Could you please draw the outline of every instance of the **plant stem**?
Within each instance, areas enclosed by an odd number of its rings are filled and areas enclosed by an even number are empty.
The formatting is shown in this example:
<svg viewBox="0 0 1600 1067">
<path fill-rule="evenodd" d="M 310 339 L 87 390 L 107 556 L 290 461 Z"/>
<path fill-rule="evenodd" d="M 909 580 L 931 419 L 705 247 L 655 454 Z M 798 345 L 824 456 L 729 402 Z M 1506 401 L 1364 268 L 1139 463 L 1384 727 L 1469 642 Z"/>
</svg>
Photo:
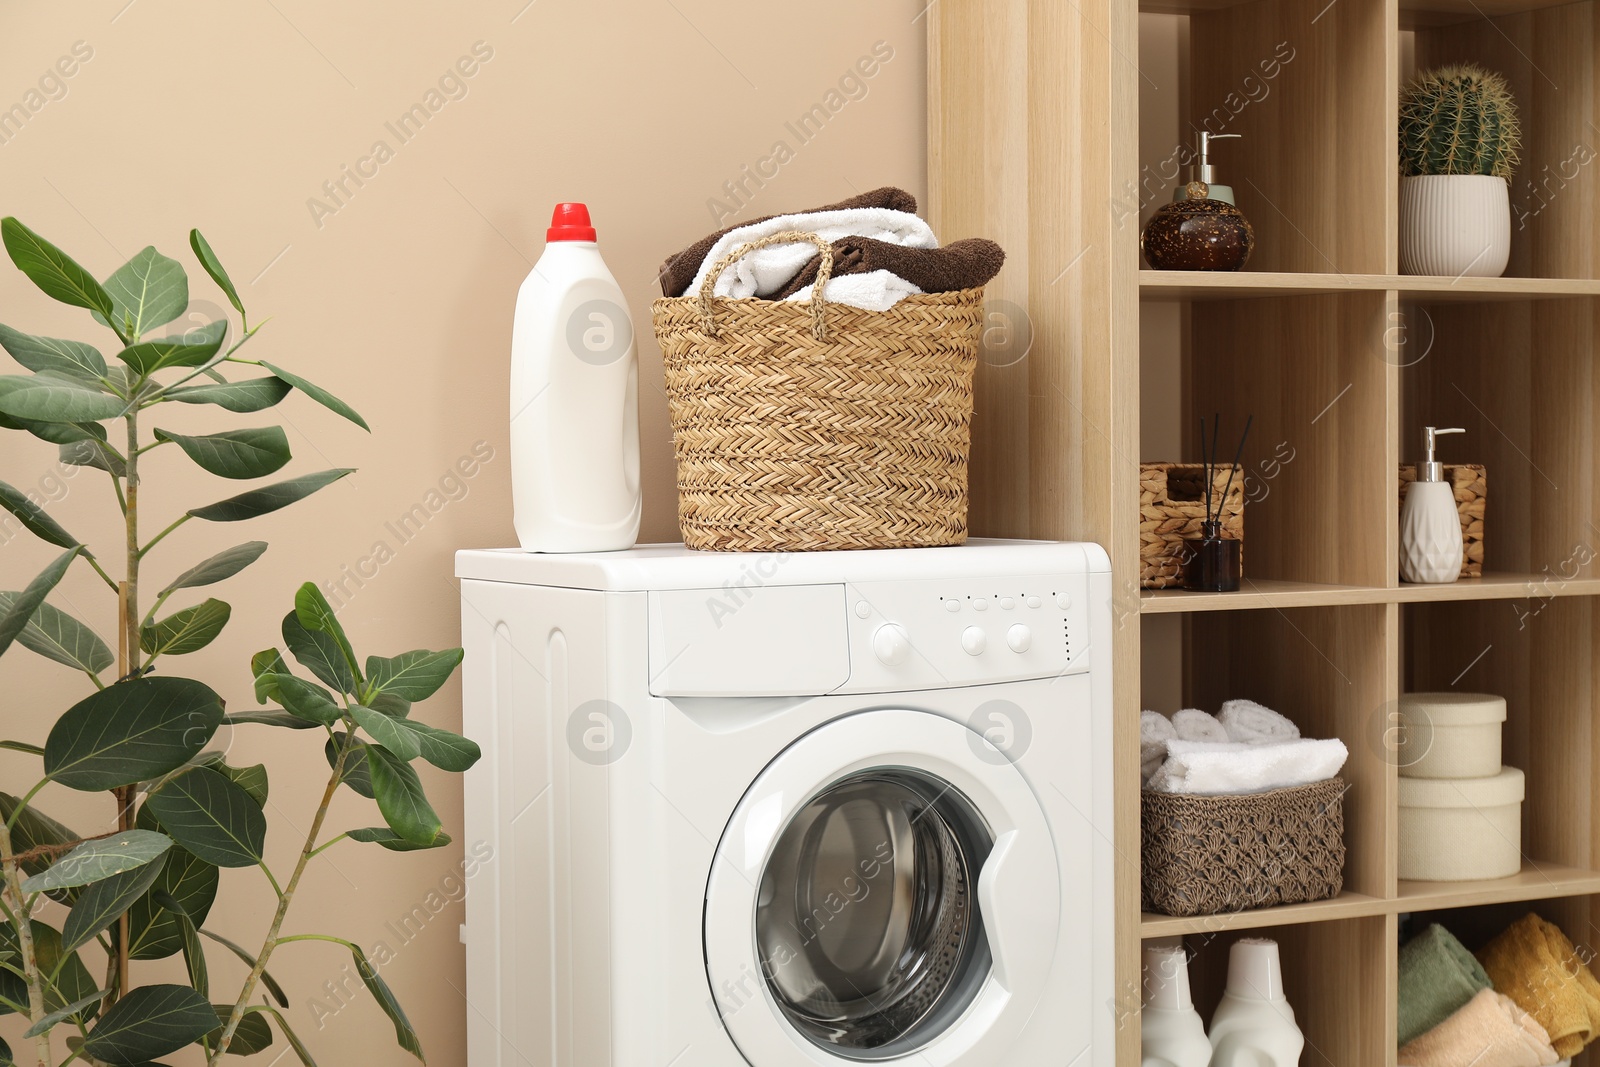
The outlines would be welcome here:
<svg viewBox="0 0 1600 1067">
<path fill-rule="evenodd" d="M 0 822 L 0 865 L 4 872 L 4 893 L 10 896 L 15 906 L 17 918 L 15 924 L 28 994 L 28 1014 L 31 1022 L 37 1023 L 45 1017 L 45 1001 L 31 931 L 30 909 L 22 889 L 19 867 L 14 855 L 9 826 Z M 35 1043 L 39 1067 L 48 1067 L 52 1057 L 48 1032 L 36 1036 Z"/>
<path fill-rule="evenodd" d="M 140 555 L 146 553 L 168 535 L 192 517 L 186 513 L 180 517 L 159 533 L 140 551 Z"/>
<path fill-rule="evenodd" d="M 123 663 L 119 665 L 119 677 L 126 677 L 140 669 L 139 621 L 138 602 L 140 553 L 139 549 L 138 508 L 139 471 L 138 408 L 134 405 L 125 416 L 127 438 L 125 468 L 126 493 L 125 497 L 126 573 L 119 600 L 120 626 L 126 652 Z M 125 912 L 118 919 L 113 955 L 116 971 L 116 982 L 112 1002 L 126 993 L 129 987 L 130 925 L 129 915 Z M 114 790 L 117 809 L 118 831 L 133 829 L 136 787 L 129 786 Z M 144 384 L 141 379 L 130 391 L 136 397 Z"/>
<path fill-rule="evenodd" d="M 282 925 L 302 875 L 314 853 L 315 845 L 341 779 L 351 742 L 352 728 L 341 746 L 322 798 L 292 874 L 282 892 L 275 914 L 255 963 L 233 1007 L 209 1064 L 219 1064 L 226 1053 L 273 950 L 277 946 Z"/>
</svg>

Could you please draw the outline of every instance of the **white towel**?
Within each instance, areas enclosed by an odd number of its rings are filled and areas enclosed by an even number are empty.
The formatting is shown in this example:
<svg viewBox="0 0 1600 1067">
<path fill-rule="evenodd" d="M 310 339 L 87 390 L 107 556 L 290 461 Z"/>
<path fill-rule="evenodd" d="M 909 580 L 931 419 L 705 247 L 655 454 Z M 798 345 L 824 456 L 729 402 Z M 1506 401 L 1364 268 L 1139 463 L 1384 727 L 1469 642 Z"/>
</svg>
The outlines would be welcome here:
<svg viewBox="0 0 1600 1067">
<path fill-rule="evenodd" d="M 1197 742 L 1226 742 L 1230 740 L 1228 733 L 1221 723 L 1213 716 L 1199 709 L 1189 708 L 1176 711 L 1172 717 L 1172 723 L 1178 739 Z"/>
<path fill-rule="evenodd" d="M 1177 736 L 1173 724 L 1166 716 L 1152 710 L 1145 710 L 1141 712 L 1140 727 L 1142 781 L 1147 781 L 1167 758 L 1167 742 Z"/>
<path fill-rule="evenodd" d="M 742 244 L 770 235 L 790 230 L 813 233 L 829 243 L 847 236 L 861 236 L 908 247 L 935 248 L 938 243 L 929 225 L 916 214 L 884 208 L 858 208 L 824 212 L 799 213 L 777 217 L 731 230 L 713 245 L 684 295 L 697 296 L 708 272 L 727 254 Z M 713 290 L 716 296 L 739 298 L 769 295 L 784 287 L 818 252 L 810 241 L 769 247 L 746 255 L 719 276 Z"/>
<path fill-rule="evenodd" d="M 871 311 L 886 311 L 907 296 L 924 292 L 920 288 L 890 271 L 881 269 L 876 271 L 830 278 L 825 290 L 826 299 L 831 302 Z M 786 302 L 810 301 L 815 285 L 808 285 L 786 298 Z"/>
<path fill-rule="evenodd" d="M 1294 741 L 1262 744 L 1190 742 L 1176 739 L 1167 743 L 1168 757 L 1144 787 L 1162 792 L 1199 795 L 1239 795 L 1310 784 L 1336 776 L 1349 756 L 1345 744 L 1339 739 Z"/>
<path fill-rule="evenodd" d="M 1271 743 L 1291 741 L 1301 738 L 1300 729 L 1285 716 L 1251 700 L 1235 699 L 1224 703 L 1217 717 L 1225 729 L 1229 740 L 1248 743 Z"/>
</svg>

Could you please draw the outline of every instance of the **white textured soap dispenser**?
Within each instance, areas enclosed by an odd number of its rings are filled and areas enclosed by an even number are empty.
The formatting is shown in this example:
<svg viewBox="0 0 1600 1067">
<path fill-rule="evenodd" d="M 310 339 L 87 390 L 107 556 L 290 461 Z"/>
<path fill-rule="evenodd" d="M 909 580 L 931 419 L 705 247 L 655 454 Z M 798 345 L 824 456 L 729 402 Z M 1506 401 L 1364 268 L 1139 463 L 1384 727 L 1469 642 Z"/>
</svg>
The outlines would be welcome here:
<svg viewBox="0 0 1600 1067">
<path fill-rule="evenodd" d="M 1187 955 L 1181 944 L 1173 945 L 1147 945 L 1144 950 L 1144 997 L 1141 1015 L 1141 1067 L 1208 1067 L 1213 1047 L 1206 1035 L 1202 1019 L 1193 1006 L 1188 978 Z"/>
<path fill-rule="evenodd" d="M 1417 466 L 1417 475 L 1407 491 L 1400 515 L 1400 570 L 1402 579 L 1408 582 L 1436 584 L 1454 582 L 1459 578 L 1463 560 L 1463 538 L 1452 484 L 1444 480 L 1442 464 L 1437 461 L 1437 436 L 1464 433 L 1460 428 L 1437 429 L 1428 425 L 1424 430 L 1424 461 Z"/>
<path fill-rule="evenodd" d="M 1209 1067 L 1298 1067 L 1305 1040 L 1283 991 L 1281 965 L 1277 943 L 1269 939 L 1245 938 L 1231 946 L 1227 986 L 1211 1021 L 1210 1039 L 1214 1051 Z"/>
</svg>

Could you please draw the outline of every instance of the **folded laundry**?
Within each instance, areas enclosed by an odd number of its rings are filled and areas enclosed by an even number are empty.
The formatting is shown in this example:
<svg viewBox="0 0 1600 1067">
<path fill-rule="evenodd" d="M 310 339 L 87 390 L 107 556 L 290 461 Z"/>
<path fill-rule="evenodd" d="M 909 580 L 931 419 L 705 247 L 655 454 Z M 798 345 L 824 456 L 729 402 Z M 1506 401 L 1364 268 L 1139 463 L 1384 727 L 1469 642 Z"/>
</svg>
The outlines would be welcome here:
<svg viewBox="0 0 1600 1067">
<path fill-rule="evenodd" d="M 1531 912 L 1505 930 L 1480 951 L 1477 956 L 1497 990 L 1506 994 L 1538 1021 L 1548 1033 L 1556 1052 L 1563 1057 L 1573 1056 L 1600 1035 L 1600 984 L 1590 971 L 1583 957 L 1560 929 Z"/>
<path fill-rule="evenodd" d="M 1141 711 L 1140 727 L 1141 761 L 1142 781 L 1147 782 L 1167 757 L 1167 742 L 1176 737 L 1174 725 L 1165 715 L 1149 709 Z"/>
<path fill-rule="evenodd" d="M 1207 795 L 1240 795 L 1309 784 L 1337 776 L 1349 754 L 1341 740 L 1298 740 L 1274 744 L 1196 742 L 1177 739 L 1167 742 L 1168 758 L 1145 785 L 1147 789 L 1178 794 Z"/>
<path fill-rule="evenodd" d="M 1213 716 L 1199 709 L 1187 708 L 1173 714 L 1172 723 L 1178 739 L 1199 742 L 1229 742 L 1230 738 L 1221 723 Z"/>
<path fill-rule="evenodd" d="M 728 227 L 705 236 L 667 259 L 660 268 L 659 278 L 664 296 L 671 297 L 684 295 L 713 247 L 724 236 L 733 230 L 768 221 L 778 216 L 767 216 Z M 882 187 L 841 201 L 808 209 L 807 214 L 873 207 L 913 213 L 917 211 L 917 201 L 913 195 L 897 187 Z"/>
<path fill-rule="evenodd" d="M 834 278 L 883 270 L 902 278 L 922 292 L 935 293 L 956 291 L 985 285 L 999 272 L 1005 261 L 1005 251 L 995 242 L 979 238 L 964 239 L 936 248 L 911 247 L 860 236 L 848 236 L 832 242 L 834 257 L 832 272 Z M 791 299 L 814 284 L 820 265 L 820 256 L 813 256 L 790 282 L 774 294 L 775 299 Z"/>
<path fill-rule="evenodd" d="M 920 288 L 886 269 L 863 274 L 856 274 L 829 279 L 825 292 L 826 298 L 829 302 L 851 306 L 871 311 L 885 311 L 907 296 L 924 292 Z M 809 302 L 815 287 L 813 283 L 786 298 L 787 302 Z"/>
<path fill-rule="evenodd" d="M 1398 1064 L 1408 1067 L 1555 1067 L 1559 1058 L 1542 1026 L 1505 995 L 1486 988 L 1481 990 L 1442 1023 L 1399 1048 Z"/>
<path fill-rule="evenodd" d="M 1459 1010 L 1479 992 L 1491 988 L 1490 979 L 1476 958 L 1443 926 L 1433 924 L 1404 944 L 1398 953 L 1398 1043 L 1404 1046 L 1436 1027 Z"/>
<path fill-rule="evenodd" d="M 1290 719 L 1252 700 L 1236 699 L 1224 703 L 1217 717 L 1225 729 L 1229 739 L 1238 742 L 1263 743 L 1291 741 L 1301 737 L 1299 729 Z"/>
</svg>

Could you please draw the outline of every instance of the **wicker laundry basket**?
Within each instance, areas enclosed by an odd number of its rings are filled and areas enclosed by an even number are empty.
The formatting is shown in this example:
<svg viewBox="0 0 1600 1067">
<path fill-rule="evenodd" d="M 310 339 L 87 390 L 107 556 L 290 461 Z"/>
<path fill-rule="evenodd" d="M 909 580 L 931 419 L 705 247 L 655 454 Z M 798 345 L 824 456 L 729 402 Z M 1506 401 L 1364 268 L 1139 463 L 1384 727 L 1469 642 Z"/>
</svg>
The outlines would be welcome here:
<svg viewBox="0 0 1600 1067">
<path fill-rule="evenodd" d="M 787 231 L 744 245 L 716 264 L 697 295 L 657 299 L 652 306 L 654 329 L 662 350 L 678 477 L 680 529 L 687 547 L 711 550 L 770 551 L 880 548 L 961 544 L 967 537 L 967 475 L 982 289 L 908 296 L 883 313 L 826 303 L 821 295 L 832 270 L 832 247 L 816 235 Z M 807 303 L 713 297 L 714 281 L 739 258 L 762 247 L 801 241 L 817 244 L 822 257 L 813 299 Z"/>
<path fill-rule="evenodd" d="M 1142 893 L 1144 910 L 1179 917 L 1223 913 L 1331 898 L 1341 891 L 1345 853 L 1342 800 L 1347 787 L 1340 778 L 1306 785 L 1241 796 L 1178 795 L 1146 790 L 1142 792 Z"/>
</svg>

